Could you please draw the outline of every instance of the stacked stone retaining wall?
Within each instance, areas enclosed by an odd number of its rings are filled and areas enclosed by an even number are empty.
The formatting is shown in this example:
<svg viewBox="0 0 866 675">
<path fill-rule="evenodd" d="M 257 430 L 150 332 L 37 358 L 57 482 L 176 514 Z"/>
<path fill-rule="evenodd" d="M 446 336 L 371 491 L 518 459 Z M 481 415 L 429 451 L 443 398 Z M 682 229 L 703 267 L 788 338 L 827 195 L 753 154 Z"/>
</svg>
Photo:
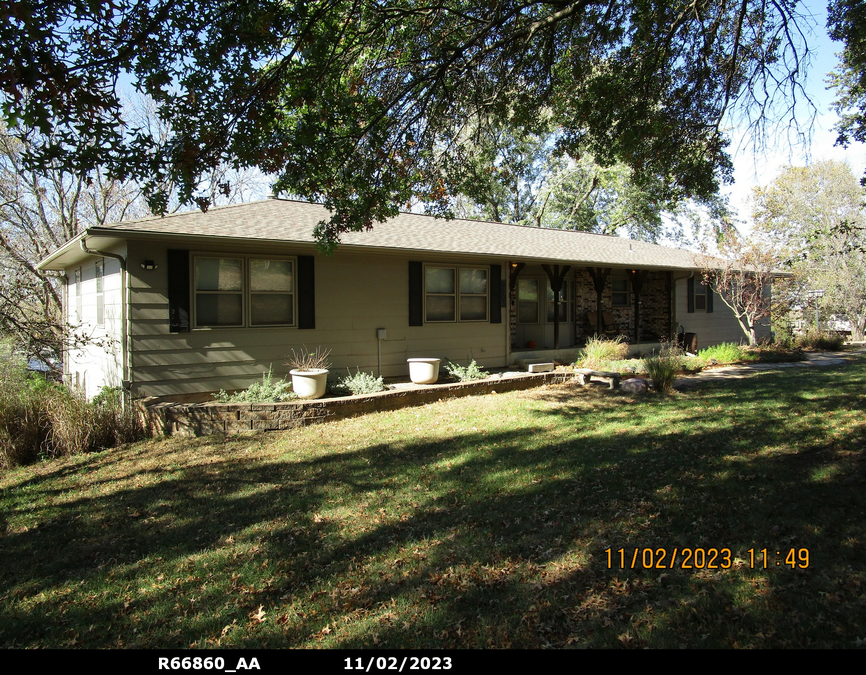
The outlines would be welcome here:
<svg viewBox="0 0 866 675">
<path fill-rule="evenodd" d="M 534 374 L 522 374 L 454 384 L 441 384 L 385 391 L 366 395 L 273 403 L 179 403 L 145 399 L 138 401 L 139 411 L 150 430 L 157 434 L 198 436 L 219 433 L 235 433 L 259 430 L 282 430 L 361 415 L 372 412 L 384 411 L 425 404 L 444 399 L 495 392 L 499 393 L 570 381 L 574 377 L 571 372 L 560 371 Z"/>
</svg>

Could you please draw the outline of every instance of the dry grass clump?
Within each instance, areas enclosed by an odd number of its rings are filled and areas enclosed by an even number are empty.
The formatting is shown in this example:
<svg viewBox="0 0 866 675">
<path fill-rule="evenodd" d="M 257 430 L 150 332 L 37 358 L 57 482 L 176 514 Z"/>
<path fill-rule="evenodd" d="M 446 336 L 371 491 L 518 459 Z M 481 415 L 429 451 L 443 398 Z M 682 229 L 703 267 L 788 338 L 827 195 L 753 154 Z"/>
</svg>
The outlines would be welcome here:
<svg viewBox="0 0 866 675">
<path fill-rule="evenodd" d="M 585 347 L 581 352 L 577 364 L 580 367 L 604 370 L 608 362 L 624 360 L 628 353 L 628 345 L 626 339 L 622 336 L 618 336 L 612 339 L 597 337 L 591 337 L 587 339 Z"/>
<path fill-rule="evenodd" d="M 662 347 L 658 355 L 644 359 L 644 364 L 647 374 L 651 378 L 655 391 L 663 393 L 671 393 L 677 373 L 682 369 L 683 354 L 681 350 L 675 343 L 667 342 L 662 342 Z"/>
<path fill-rule="evenodd" d="M 29 377 L 22 369 L 18 373 L 5 368 L 0 377 L 0 468 L 9 468 L 34 462 L 41 457 L 54 457 L 78 454 L 110 447 L 140 439 L 143 435 L 143 428 L 136 414 L 127 406 L 123 406 L 120 390 L 106 389 L 89 403 L 83 396 L 60 385 Z"/>
</svg>

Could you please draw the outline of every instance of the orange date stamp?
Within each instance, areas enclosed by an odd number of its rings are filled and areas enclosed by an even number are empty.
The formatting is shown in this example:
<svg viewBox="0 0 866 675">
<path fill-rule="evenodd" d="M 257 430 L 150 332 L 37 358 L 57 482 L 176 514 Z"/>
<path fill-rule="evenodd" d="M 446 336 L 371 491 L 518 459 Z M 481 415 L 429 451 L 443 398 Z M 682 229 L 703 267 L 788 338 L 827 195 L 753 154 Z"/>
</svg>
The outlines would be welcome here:
<svg viewBox="0 0 866 675">
<path fill-rule="evenodd" d="M 714 548 L 699 547 L 695 548 L 637 547 L 631 549 L 621 548 L 617 549 L 609 548 L 605 550 L 608 569 L 641 569 L 662 570 L 679 569 L 683 570 L 700 569 L 731 569 L 735 564 L 740 563 L 752 569 L 767 569 L 786 567 L 793 569 L 807 569 L 810 564 L 809 548 L 765 549 L 750 548 L 742 558 L 735 557 L 730 548 Z"/>
</svg>

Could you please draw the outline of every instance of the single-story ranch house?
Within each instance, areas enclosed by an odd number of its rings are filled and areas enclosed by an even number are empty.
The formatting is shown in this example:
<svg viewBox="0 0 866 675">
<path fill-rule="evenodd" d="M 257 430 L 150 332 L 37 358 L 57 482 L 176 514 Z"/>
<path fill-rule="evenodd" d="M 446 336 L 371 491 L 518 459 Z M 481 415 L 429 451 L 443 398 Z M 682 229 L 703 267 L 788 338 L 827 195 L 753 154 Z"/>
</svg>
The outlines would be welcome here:
<svg viewBox="0 0 866 675">
<path fill-rule="evenodd" d="M 605 332 L 625 335 L 634 348 L 647 352 L 679 330 L 695 334 L 700 347 L 743 338 L 733 313 L 701 283 L 699 266 L 691 252 L 611 236 L 465 220 L 448 220 L 406 213 L 364 232 L 346 234 L 334 256 L 316 253 L 312 231 L 328 214 L 320 205 L 274 198 L 257 202 L 89 228 L 42 261 L 39 268 L 66 274 L 65 305 L 68 321 L 94 341 L 64 358 L 65 377 L 93 397 L 103 385 L 126 387 L 134 395 L 193 399 L 195 394 L 245 388 L 271 368 L 278 378 L 289 372 L 285 362 L 292 349 L 331 349 L 332 378 L 357 368 L 387 377 L 407 375 L 407 357 L 437 357 L 465 364 L 474 358 L 482 367 L 503 367 L 527 358 L 572 360 L 588 335 Z"/>
</svg>

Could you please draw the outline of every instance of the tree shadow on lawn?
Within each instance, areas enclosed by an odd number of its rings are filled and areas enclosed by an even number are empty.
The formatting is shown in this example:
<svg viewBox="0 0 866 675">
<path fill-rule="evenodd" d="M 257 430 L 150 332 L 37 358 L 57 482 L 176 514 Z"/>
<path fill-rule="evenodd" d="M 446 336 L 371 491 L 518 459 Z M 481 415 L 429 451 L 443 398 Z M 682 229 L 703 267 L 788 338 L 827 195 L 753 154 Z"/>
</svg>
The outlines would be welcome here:
<svg viewBox="0 0 866 675">
<path fill-rule="evenodd" d="M 155 444 L 152 461 L 166 465 L 110 481 L 82 479 L 82 495 L 56 508 L 53 484 L 45 477 L 31 479 L 39 526 L 6 534 L 0 541 L 0 599 L 5 617 L 0 642 L 6 646 L 181 646 L 292 647 L 316 645 L 349 647 L 738 646 L 849 646 L 861 635 L 864 622 L 863 425 L 849 444 L 830 435 L 830 428 L 806 427 L 795 449 L 786 449 L 789 429 L 762 414 L 709 417 L 707 413 L 682 411 L 673 400 L 651 406 L 679 419 L 664 433 L 650 430 L 659 410 L 612 396 L 601 420 L 581 426 L 579 410 L 563 408 L 555 439 L 540 432 L 553 412 L 533 406 L 523 428 L 505 433 L 481 429 L 444 440 L 381 444 L 299 460 L 288 454 L 269 460 L 248 459 L 244 451 L 268 440 L 192 440 L 200 461 L 174 461 L 170 444 Z M 698 548 L 732 549 L 732 569 L 656 569 L 661 552 Z M 804 570 L 775 565 L 775 550 L 809 549 L 811 566 Z M 616 555 L 651 548 L 651 569 L 622 569 Z M 771 549 L 771 569 L 749 569 L 748 549 Z M 763 391 L 736 393 L 742 407 L 769 400 Z M 706 408 L 721 404 L 726 391 L 696 396 Z"/>
</svg>

